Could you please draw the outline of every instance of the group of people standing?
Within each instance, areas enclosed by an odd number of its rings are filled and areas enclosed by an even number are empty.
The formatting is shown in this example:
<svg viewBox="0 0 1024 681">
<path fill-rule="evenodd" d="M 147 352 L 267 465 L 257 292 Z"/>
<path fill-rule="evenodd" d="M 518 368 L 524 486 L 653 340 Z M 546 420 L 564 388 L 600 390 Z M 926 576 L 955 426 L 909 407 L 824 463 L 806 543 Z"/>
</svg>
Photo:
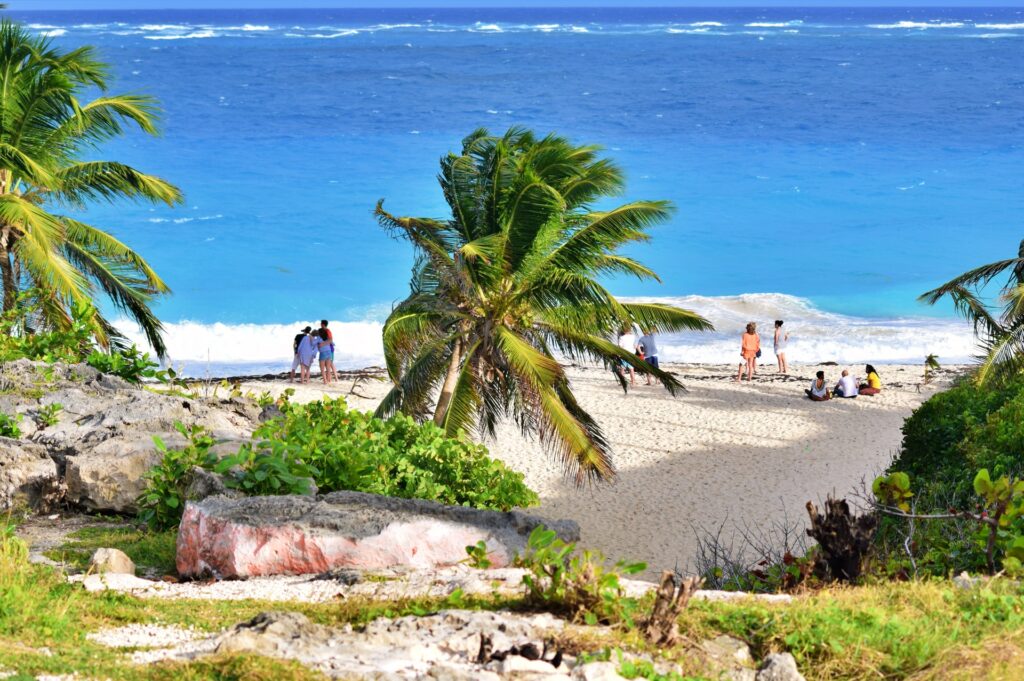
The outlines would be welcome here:
<svg viewBox="0 0 1024 681">
<path fill-rule="evenodd" d="M 294 381 L 296 369 L 300 369 L 300 383 L 309 383 L 311 365 L 318 360 L 322 379 L 325 385 L 337 380 L 337 376 L 334 364 L 334 353 L 335 347 L 332 334 L 328 327 L 328 320 L 321 320 L 319 329 L 314 331 L 311 326 L 306 326 L 294 337 L 293 348 L 294 355 L 290 375 L 290 381 Z"/>
<path fill-rule="evenodd" d="M 740 382 L 745 369 L 748 381 L 752 380 L 756 373 L 757 365 L 756 361 L 762 354 L 759 335 L 757 331 L 757 323 L 749 322 L 741 339 L 741 356 L 744 360 L 739 365 L 736 381 Z M 783 330 L 784 320 L 775 320 L 774 325 L 773 348 L 778 364 L 778 372 L 784 374 L 788 373 L 788 365 L 786 357 L 786 350 L 789 338 L 789 333 Z"/>
<path fill-rule="evenodd" d="M 651 327 L 638 337 L 631 327 L 626 327 L 620 331 L 617 343 L 619 347 L 628 352 L 635 354 L 637 358 L 655 369 L 659 369 L 658 350 L 655 335 L 655 330 Z M 628 370 L 631 385 L 635 385 L 635 378 L 636 370 L 634 366 L 624 360 L 619 360 L 613 371 L 624 379 L 625 374 Z M 644 373 L 647 386 L 652 384 L 650 373 Z"/>
</svg>

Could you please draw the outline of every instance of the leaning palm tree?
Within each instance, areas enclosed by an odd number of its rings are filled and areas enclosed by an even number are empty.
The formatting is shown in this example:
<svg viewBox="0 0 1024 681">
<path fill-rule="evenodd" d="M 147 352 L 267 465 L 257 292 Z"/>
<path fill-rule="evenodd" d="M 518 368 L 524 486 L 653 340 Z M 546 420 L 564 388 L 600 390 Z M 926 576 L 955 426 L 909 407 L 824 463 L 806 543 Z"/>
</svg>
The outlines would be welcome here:
<svg viewBox="0 0 1024 681">
<path fill-rule="evenodd" d="M 500 420 L 510 415 L 525 434 L 536 434 L 562 460 L 567 474 L 577 482 L 614 477 L 609 443 L 596 421 L 580 406 L 556 357 L 626 363 L 654 375 L 673 395 L 681 386 L 672 375 L 648 366 L 612 341 L 618 331 L 633 325 L 656 330 L 708 330 L 712 325 L 695 313 L 667 305 L 618 302 L 597 280 L 600 275 L 623 274 L 657 280 L 654 272 L 619 251 L 624 245 L 648 240 L 647 228 L 668 218 L 672 207 L 664 201 L 629 203 L 607 211 L 592 210 L 595 201 L 623 190 L 623 173 L 592 146 L 576 146 L 557 136 L 541 138 L 515 127 L 499 138 L 479 129 L 464 140 L 461 154 L 442 158 L 439 182 L 452 214 L 448 219 L 396 217 L 377 206 L 378 221 L 390 232 L 411 241 L 417 252 L 409 297 L 395 307 L 383 328 L 385 356 L 393 387 L 376 412 L 383 417 L 401 411 L 425 420 L 430 417 L 451 436 L 463 429 L 493 435 Z"/>
<path fill-rule="evenodd" d="M 1021 240 L 1017 257 L 987 264 L 969 271 L 922 295 L 919 299 L 931 305 L 947 296 L 952 300 L 958 313 L 971 322 L 984 351 L 977 375 L 978 382 L 982 384 L 1007 378 L 1024 372 L 1024 240 Z M 996 299 L 1002 304 L 1002 309 L 994 309 L 984 301 L 985 288 L 1004 272 L 1009 274 Z"/>
<path fill-rule="evenodd" d="M 160 324 L 150 307 L 155 297 L 170 290 L 140 255 L 110 234 L 60 211 L 67 209 L 79 212 L 92 200 L 140 199 L 172 205 L 181 201 L 180 190 L 160 179 L 114 161 L 82 160 L 101 143 L 123 133 L 128 125 L 155 135 L 155 100 L 142 95 L 106 95 L 109 66 L 97 60 L 93 48 L 83 47 L 64 52 L 12 22 L 0 21 L 0 268 L 3 311 L 10 311 L 30 292 L 40 327 L 59 330 L 71 327 L 74 310 L 92 306 L 99 295 L 106 295 L 115 307 L 136 321 L 159 356 L 165 353 Z M 111 323 L 99 312 L 92 315 L 93 334 L 103 347 L 121 338 Z M 87 104 L 79 100 L 83 92 L 94 87 L 101 95 Z"/>
</svg>

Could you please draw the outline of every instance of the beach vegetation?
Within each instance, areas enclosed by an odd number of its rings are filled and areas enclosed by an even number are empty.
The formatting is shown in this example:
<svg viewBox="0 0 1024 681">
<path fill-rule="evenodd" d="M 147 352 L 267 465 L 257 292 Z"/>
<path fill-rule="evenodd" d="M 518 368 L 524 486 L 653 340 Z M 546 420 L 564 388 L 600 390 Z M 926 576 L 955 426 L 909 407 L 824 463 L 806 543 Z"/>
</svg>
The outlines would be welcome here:
<svg viewBox="0 0 1024 681">
<path fill-rule="evenodd" d="M 524 484 L 524 476 L 488 456 L 487 448 L 462 436 L 452 438 L 432 423 L 420 423 L 402 413 L 385 420 L 349 407 L 343 398 L 300 405 L 282 402 L 283 416 L 263 423 L 235 454 L 218 456 L 211 451 L 217 441 L 201 426 L 175 425 L 188 444 L 181 448 L 169 448 L 158 438 L 154 438 L 162 458 L 147 474 L 147 489 L 139 496 L 140 517 L 152 527 L 162 529 L 178 525 L 195 466 L 221 474 L 226 485 L 250 495 L 310 493 L 313 484 L 320 493 L 349 490 L 394 497 L 424 499 L 446 504 L 504 511 L 538 504 L 538 496 Z"/>
<path fill-rule="evenodd" d="M 622 275 L 658 281 L 654 272 L 621 251 L 625 246 L 648 241 L 650 228 L 669 219 L 673 207 L 666 201 L 638 201 L 599 211 L 593 205 L 624 190 L 624 174 L 594 146 L 580 146 L 555 135 L 540 138 L 525 129 L 513 128 L 498 137 L 480 128 L 463 140 L 461 152 L 442 157 L 439 181 L 452 215 L 443 219 L 395 216 L 378 203 L 376 214 L 381 225 L 391 234 L 411 242 L 416 251 L 409 296 L 395 307 L 384 324 L 383 338 L 387 367 L 393 386 L 376 411 L 381 418 L 402 413 L 433 422 L 452 438 L 465 431 L 493 436 L 498 423 L 510 415 L 525 434 L 538 434 L 576 483 L 614 477 L 610 443 L 598 423 L 578 402 L 558 357 L 628 365 L 653 376 L 673 394 L 682 387 L 672 374 L 649 366 L 613 341 L 623 328 L 705 331 L 712 325 L 698 314 L 666 304 L 619 302 L 598 280 L 605 275 Z"/>
<path fill-rule="evenodd" d="M 35 418 L 39 425 L 43 428 L 55 426 L 59 423 L 60 415 L 63 410 L 63 405 L 59 403 L 55 402 L 40 407 L 36 412 Z"/>
<path fill-rule="evenodd" d="M 0 437 L 16 439 L 20 438 L 22 433 L 18 424 L 22 418 L 20 414 L 10 415 L 0 413 Z"/>
<path fill-rule="evenodd" d="M 91 159 L 99 145 L 132 129 L 156 135 L 157 105 L 152 98 L 138 94 L 109 94 L 110 67 L 98 59 L 95 49 L 87 46 L 65 51 L 16 23 L 6 19 L 0 21 L 0 125 L 0 278 L 3 313 L 12 312 L 27 293 L 34 314 L 24 333 L 73 330 L 77 323 L 86 323 L 89 335 L 102 347 L 122 346 L 123 336 L 96 306 L 101 297 L 138 324 L 159 356 L 165 352 L 160 323 L 150 307 L 157 297 L 170 290 L 141 255 L 107 232 L 62 211 L 69 208 L 77 215 L 91 201 L 141 200 L 174 206 L 183 200 L 180 191 L 168 182 L 119 162 Z M 84 97 L 97 90 L 99 95 L 90 101 Z"/>
<path fill-rule="evenodd" d="M 922 294 L 920 300 L 933 305 L 942 299 L 950 298 L 958 313 L 971 323 L 985 353 L 974 377 L 980 383 L 997 382 L 1021 375 L 1024 371 L 1024 240 L 1021 240 L 1016 257 L 1000 260 L 980 266 L 962 274 L 934 289 Z M 1005 279 L 995 296 L 999 307 L 988 304 L 986 295 L 993 281 L 1004 275 Z"/>
</svg>

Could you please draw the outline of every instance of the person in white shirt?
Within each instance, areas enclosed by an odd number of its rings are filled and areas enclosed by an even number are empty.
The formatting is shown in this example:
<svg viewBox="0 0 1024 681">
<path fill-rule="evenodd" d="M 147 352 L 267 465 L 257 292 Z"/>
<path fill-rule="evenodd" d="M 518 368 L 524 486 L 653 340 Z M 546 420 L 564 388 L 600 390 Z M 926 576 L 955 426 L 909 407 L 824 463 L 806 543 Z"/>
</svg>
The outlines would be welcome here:
<svg viewBox="0 0 1024 681">
<path fill-rule="evenodd" d="M 655 337 L 655 331 L 653 327 L 648 329 L 644 335 L 638 340 L 638 347 L 642 346 L 645 362 L 656 369 L 659 369 L 658 350 Z M 648 372 L 646 375 L 646 385 L 652 385 L 651 376 Z"/>
<path fill-rule="evenodd" d="M 855 398 L 858 394 L 858 383 L 855 378 L 850 375 L 848 370 L 843 370 L 841 378 L 835 387 L 834 393 L 837 397 L 850 398 Z"/>
<path fill-rule="evenodd" d="M 826 384 L 824 371 L 818 371 L 815 378 L 812 382 L 810 389 L 805 390 L 807 397 L 813 401 L 826 401 L 832 398 Z"/>
<path fill-rule="evenodd" d="M 635 335 L 632 330 L 627 328 L 620 333 L 618 340 L 619 347 L 631 354 L 635 354 L 637 347 L 637 340 Z M 620 360 L 620 366 L 619 371 L 620 373 L 628 369 L 630 377 L 630 384 L 635 385 L 635 368 L 624 360 Z"/>
</svg>

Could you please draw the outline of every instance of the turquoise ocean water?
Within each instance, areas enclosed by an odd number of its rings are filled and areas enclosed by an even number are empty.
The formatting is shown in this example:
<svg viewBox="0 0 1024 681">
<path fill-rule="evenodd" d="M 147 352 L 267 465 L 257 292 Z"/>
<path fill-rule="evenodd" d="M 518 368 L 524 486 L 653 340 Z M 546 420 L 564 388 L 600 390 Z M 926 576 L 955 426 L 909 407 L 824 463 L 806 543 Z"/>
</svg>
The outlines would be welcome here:
<svg viewBox="0 0 1024 681">
<path fill-rule="evenodd" d="M 917 305 L 916 294 L 976 264 L 1013 254 L 1024 232 L 1024 10 L 918 9 L 910 10 L 337 10 L 10 13 L 62 46 L 94 44 L 117 71 L 116 89 L 154 93 L 165 107 L 162 138 L 132 136 L 105 147 L 103 154 L 164 176 L 184 188 L 188 205 L 174 210 L 144 206 L 94 206 L 89 215 L 146 254 L 176 292 L 158 308 L 167 323 L 172 357 L 192 373 L 263 370 L 286 364 L 295 326 L 326 316 L 338 330 L 340 363 L 352 366 L 380 361 L 379 323 L 405 291 L 412 257 L 406 245 L 390 241 L 370 217 L 378 197 L 397 213 L 442 216 L 446 213 L 435 179 L 438 158 L 478 125 L 500 132 L 514 123 L 601 144 L 628 172 L 628 199 L 670 199 L 679 207 L 673 222 L 657 229 L 653 243 L 632 252 L 664 277 L 660 286 L 613 279 L 608 286 L 622 296 L 671 298 L 706 313 L 721 331 L 711 336 L 665 338 L 667 360 L 732 362 L 741 323 L 785 318 L 793 334 L 790 355 L 795 360 L 919 361 L 930 351 L 952 361 L 972 354 L 971 334 L 945 310 Z"/>
</svg>

